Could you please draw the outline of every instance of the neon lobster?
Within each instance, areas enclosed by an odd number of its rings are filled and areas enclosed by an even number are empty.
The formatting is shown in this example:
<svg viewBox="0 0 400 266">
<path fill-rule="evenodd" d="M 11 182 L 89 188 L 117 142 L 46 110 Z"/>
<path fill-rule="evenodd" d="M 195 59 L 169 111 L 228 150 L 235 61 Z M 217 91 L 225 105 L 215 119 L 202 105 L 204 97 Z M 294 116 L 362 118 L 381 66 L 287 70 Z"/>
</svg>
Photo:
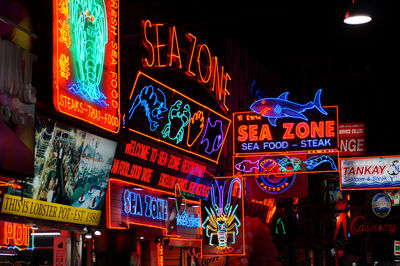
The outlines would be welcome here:
<svg viewBox="0 0 400 266">
<path fill-rule="evenodd" d="M 215 181 L 218 192 L 218 205 L 216 202 L 216 191 L 213 183 L 211 186 L 211 199 L 212 207 L 208 208 L 204 207 L 208 215 L 201 227 L 206 230 L 206 236 L 209 237 L 209 245 L 216 246 L 218 252 L 223 253 L 233 248 L 228 246 L 228 237 L 231 236 L 232 240 L 231 244 L 236 243 L 236 237 L 238 234 L 241 223 L 236 215 L 238 204 L 234 207 L 231 204 L 232 191 L 236 182 L 239 186 L 238 197 L 241 198 L 241 192 L 242 188 L 240 179 L 236 177 L 231 181 L 225 206 L 224 205 L 224 196 L 226 181 L 224 182 L 223 186 L 218 184 L 217 180 Z M 217 240 L 217 244 L 213 241 L 216 235 Z"/>
<path fill-rule="evenodd" d="M 69 88 L 72 92 L 89 100 L 98 104 L 108 106 L 105 101 L 106 97 L 100 90 L 99 86 L 101 82 L 104 64 L 105 46 L 108 42 L 107 25 L 107 20 L 105 4 L 103 0 L 71 0 L 69 4 L 70 22 L 71 33 L 73 61 L 75 66 L 76 80 Z"/>
</svg>

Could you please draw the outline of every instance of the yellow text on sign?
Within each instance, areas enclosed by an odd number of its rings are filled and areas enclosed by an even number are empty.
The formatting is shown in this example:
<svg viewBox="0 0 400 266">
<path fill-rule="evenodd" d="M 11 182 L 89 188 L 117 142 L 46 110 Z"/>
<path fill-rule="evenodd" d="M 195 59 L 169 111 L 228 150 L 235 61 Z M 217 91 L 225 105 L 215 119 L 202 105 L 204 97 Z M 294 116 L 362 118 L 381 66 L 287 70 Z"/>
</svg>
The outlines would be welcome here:
<svg viewBox="0 0 400 266">
<path fill-rule="evenodd" d="M 3 200 L 1 211 L 1 213 L 10 214 L 27 217 L 49 220 L 55 221 L 89 225 L 98 225 L 100 221 L 101 211 L 99 210 L 93 210 L 70 206 L 44 201 L 27 198 L 22 198 L 19 196 L 5 194 Z"/>
</svg>

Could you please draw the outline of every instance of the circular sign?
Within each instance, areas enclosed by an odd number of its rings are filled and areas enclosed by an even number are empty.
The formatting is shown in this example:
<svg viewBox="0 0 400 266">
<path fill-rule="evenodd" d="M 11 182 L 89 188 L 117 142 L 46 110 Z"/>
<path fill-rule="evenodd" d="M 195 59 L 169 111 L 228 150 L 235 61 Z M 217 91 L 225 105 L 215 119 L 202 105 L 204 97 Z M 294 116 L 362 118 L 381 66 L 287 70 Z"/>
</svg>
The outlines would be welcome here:
<svg viewBox="0 0 400 266">
<path fill-rule="evenodd" d="M 256 179 L 257 183 L 261 189 L 268 193 L 277 194 L 281 193 L 287 190 L 293 183 L 295 179 L 295 166 L 293 161 L 285 157 L 279 159 L 264 158 L 259 160 L 259 166 L 257 175 Z"/>
<path fill-rule="evenodd" d="M 377 193 L 373 198 L 371 203 L 372 209 L 375 215 L 381 218 L 384 218 L 388 216 L 391 210 L 391 200 L 389 196 L 387 194 L 383 193 Z"/>
</svg>

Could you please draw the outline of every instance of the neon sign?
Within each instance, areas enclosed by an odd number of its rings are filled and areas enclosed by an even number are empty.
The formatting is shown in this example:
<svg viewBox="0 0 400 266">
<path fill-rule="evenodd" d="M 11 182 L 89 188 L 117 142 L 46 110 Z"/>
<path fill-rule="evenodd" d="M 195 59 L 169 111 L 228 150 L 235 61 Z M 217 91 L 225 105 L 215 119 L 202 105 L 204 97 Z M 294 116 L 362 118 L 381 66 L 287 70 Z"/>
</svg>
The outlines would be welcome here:
<svg viewBox="0 0 400 266">
<path fill-rule="evenodd" d="M 1 221 L 0 224 L 0 247 L 2 248 L 22 250 L 34 250 L 34 236 L 31 235 L 34 231 L 30 225 L 21 224 L 9 222 L 5 222 Z"/>
<path fill-rule="evenodd" d="M 163 24 L 159 23 L 152 23 L 147 19 L 142 22 L 142 42 L 147 51 L 147 55 L 142 58 L 143 67 L 148 68 L 152 67 L 157 68 L 172 68 L 183 72 L 189 77 L 195 80 L 200 84 L 207 88 L 209 92 L 219 104 L 223 111 L 229 111 L 226 99 L 230 95 L 228 83 L 231 79 L 230 75 L 224 71 L 224 66 L 220 66 L 216 56 L 212 56 L 208 47 L 206 44 L 198 44 L 195 36 L 189 33 L 185 34 L 185 39 L 181 39 L 180 43 L 186 44 L 187 57 L 179 52 L 185 48 L 180 48 L 179 41 L 175 26 L 171 26 L 167 27 Z M 160 37 L 168 30 L 168 39 L 164 40 Z"/>
<path fill-rule="evenodd" d="M 262 171 L 263 165 L 259 164 L 268 159 L 268 164 L 270 168 L 277 167 L 278 172 L 284 173 L 289 171 L 299 173 L 322 172 L 337 172 L 338 154 L 337 152 L 335 153 L 329 153 L 321 155 L 304 154 L 298 153 L 294 155 L 280 156 L 246 156 L 244 160 L 242 157 L 235 157 L 235 170 L 243 173 L 246 175 L 250 175 L 255 174 L 256 170 Z"/>
<path fill-rule="evenodd" d="M 168 122 L 165 126 L 161 133 L 162 133 L 163 138 L 169 137 L 171 140 L 176 141 L 176 145 L 177 144 L 182 141 L 184 134 L 185 128 L 188 124 L 191 117 L 190 108 L 189 104 L 182 106 L 182 101 L 178 100 L 170 107 L 168 115 Z M 174 123 L 174 127 L 172 127 L 172 123 Z"/>
<path fill-rule="evenodd" d="M 368 221 L 367 221 L 366 217 L 362 216 L 356 216 L 350 223 L 350 233 L 354 235 L 357 235 L 368 232 L 379 233 L 385 233 L 391 235 L 393 235 L 398 229 L 397 225 L 395 224 L 374 224 Z"/>
<path fill-rule="evenodd" d="M 84 121 L 108 131 L 115 133 L 119 132 L 120 122 L 119 59 L 119 42 L 118 38 L 119 26 L 119 5 L 118 0 L 94 1 L 72 1 L 54 0 L 53 45 L 53 102 L 56 110 L 62 113 Z"/>
<path fill-rule="evenodd" d="M 201 208 L 192 206 L 200 206 L 202 202 L 186 199 L 181 193 L 178 197 L 177 193 L 160 190 L 140 185 L 114 178 L 110 178 L 109 184 L 106 195 L 106 218 L 107 228 L 116 229 L 124 229 L 129 228 L 129 225 L 137 225 L 154 228 L 161 229 L 164 236 L 172 237 L 177 236 L 181 239 L 194 240 L 199 241 L 202 236 L 201 219 Z M 181 202 L 177 203 L 179 197 L 184 198 L 184 207 Z M 171 229 L 173 223 L 173 231 Z"/>
<path fill-rule="evenodd" d="M 231 121 L 210 108 L 203 105 L 180 93 L 178 91 L 163 84 L 143 73 L 139 72 L 136 78 L 128 103 L 129 109 L 128 114 L 124 117 L 123 124 L 132 132 L 139 134 L 156 141 L 197 156 L 215 163 L 218 162 Z"/>
<path fill-rule="evenodd" d="M 190 214 L 186 211 L 187 207 L 187 204 L 185 196 L 183 196 L 180 187 L 178 183 L 176 183 L 175 186 L 175 205 L 177 213 L 177 218 L 176 216 L 178 226 L 191 227 L 201 227 L 201 220 L 200 215 L 194 216 L 196 215 Z M 183 198 L 184 202 L 184 209 L 182 213 L 180 213 L 179 209 L 178 200 Z"/>
<path fill-rule="evenodd" d="M 175 184 L 179 185 L 185 196 L 207 199 L 210 189 L 210 185 L 213 180 L 210 172 L 214 172 L 214 168 L 203 163 L 178 153 L 163 148 L 137 139 L 128 143 L 122 143 L 118 146 L 111 170 L 111 175 L 134 182 L 138 184 L 149 185 L 153 187 L 157 187 L 174 192 Z"/>
<path fill-rule="evenodd" d="M 149 218 L 156 220 L 168 220 L 168 201 L 164 199 L 159 198 L 149 195 L 143 195 L 139 193 L 128 190 L 123 191 L 123 203 L 122 207 L 124 212 L 128 214 L 140 216 L 144 215 Z M 145 203 L 145 207 L 143 210 L 142 201 Z M 144 200 L 141 199 L 144 197 Z"/>
<path fill-rule="evenodd" d="M 309 114 L 306 121 L 302 119 L 291 122 L 283 122 L 288 119 L 280 121 L 275 120 L 276 124 L 272 124 L 263 116 L 249 112 L 242 112 L 234 113 L 233 117 L 234 133 L 234 154 L 262 153 L 271 152 L 280 153 L 288 151 L 315 150 L 330 150 L 338 148 L 337 132 L 338 122 L 338 108 L 334 106 L 332 107 L 324 107 L 325 114 L 321 116 L 321 112 L 313 112 Z"/>
<path fill-rule="evenodd" d="M 138 106 L 142 106 L 145 110 L 145 114 L 148 120 L 150 129 L 152 131 L 156 130 L 159 125 L 158 120 L 161 120 L 163 118 L 162 114 L 168 110 L 166 107 L 166 102 L 164 93 L 160 89 L 154 90 L 153 86 L 149 85 L 144 87 L 141 91 L 136 97 L 131 106 L 129 110 L 129 119 L 131 119 L 135 111 Z"/>
<path fill-rule="evenodd" d="M 215 185 L 212 185 L 210 197 L 211 203 L 210 207 L 205 206 L 204 209 L 207 215 L 203 222 L 202 226 L 205 231 L 205 235 L 206 239 L 205 244 L 214 251 L 211 253 L 220 254 L 229 254 L 234 250 L 233 246 L 237 243 L 237 238 L 239 234 L 242 223 L 239 218 L 239 203 L 232 204 L 232 196 L 234 196 L 238 199 L 242 199 L 242 186 L 240 178 L 236 177 L 230 181 L 229 189 L 226 192 L 227 179 L 221 184 L 215 179 Z M 225 194 L 227 195 L 225 200 Z"/>
<path fill-rule="evenodd" d="M 287 99 L 289 92 L 285 92 L 276 98 L 266 98 L 258 100 L 251 105 L 250 109 L 260 115 L 267 118 L 269 122 L 272 126 L 276 126 L 276 120 L 280 118 L 291 118 L 300 119 L 308 121 L 308 118 L 303 114 L 306 110 L 316 108 L 321 114 L 327 115 L 326 111 L 322 107 L 320 99 L 322 91 L 320 88 L 315 95 L 314 101 L 303 105 L 290 101 Z"/>
</svg>

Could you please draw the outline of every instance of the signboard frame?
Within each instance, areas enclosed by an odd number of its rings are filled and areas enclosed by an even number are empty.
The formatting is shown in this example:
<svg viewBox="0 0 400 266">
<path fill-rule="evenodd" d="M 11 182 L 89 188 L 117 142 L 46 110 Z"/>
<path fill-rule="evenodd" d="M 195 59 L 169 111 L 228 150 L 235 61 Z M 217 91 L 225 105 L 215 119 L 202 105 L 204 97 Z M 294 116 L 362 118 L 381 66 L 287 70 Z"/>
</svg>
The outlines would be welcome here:
<svg viewBox="0 0 400 266">
<path fill-rule="evenodd" d="M 379 186 L 373 186 L 355 187 L 348 187 L 344 186 L 343 181 L 344 175 L 343 177 L 342 170 L 344 169 L 342 165 L 344 161 L 361 160 L 376 159 L 381 159 L 383 160 L 387 158 L 398 158 L 400 161 L 400 155 L 391 155 L 389 156 L 379 156 L 359 157 L 352 157 L 340 158 L 339 161 L 339 172 L 340 190 L 374 190 L 395 189 L 399 189 L 400 187 L 400 182 L 399 180 L 398 185 L 390 186 L 385 185 Z M 382 171 L 387 169 L 385 168 L 380 170 L 382 170 Z"/>
<path fill-rule="evenodd" d="M 296 138 L 297 133 L 306 135 L 306 131 L 310 136 L 310 126 L 306 123 L 311 123 L 315 121 L 305 121 L 297 118 L 296 121 L 287 119 L 280 119 L 275 126 L 269 124 L 268 119 L 252 111 L 239 112 L 233 113 L 232 124 L 233 122 L 233 154 L 236 156 L 240 156 L 248 154 L 256 155 L 285 153 L 290 152 L 302 152 L 324 150 L 338 150 L 340 141 L 339 142 L 338 129 L 339 125 L 338 110 L 338 106 L 323 106 L 323 108 L 330 109 L 328 115 L 334 116 L 335 122 L 333 130 L 334 135 L 332 138 L 337 142 L 329 147 L 322 147 L 313 149 L 307 148 L 299 148 L 285 149 L 291 147 L 300 147 L 303 145 L 303 141 L 307 141 L 307 137 L 299 138 L 300 145 L 297 143 L 288 143 L 292 138 Z M 262 135 L 264 140 L 268 140 L 263 142 L 263 145 L 268 144 L 271 150 L 262 150 L 259 146 L 259 151 L 252 152 L 242 152 L 237 150 L 236 146 L 240 146 L 236 142 L 237 132 L 240 129 L 235 127 L 235 117 L 241 116 L 247 120 L 254 121 L 259 121 L 259 124 L 265 126 L 265 128 L 248 128 L 248 131 L 254 132 L 254 137 L 259 139 L 252 142 L 255 143 L 259 142 Z M 273 133 L 280 130 L 282 134 L 282 138 L 276 138 Z M 321 134 L 318 132 L 320 124 L 315 123 L 315 135 Z M 288 126 L 284 128 L 280 128 L 280 126 L 285 124 Z M 328 125 L 324 125 L 323 133 Z M 283 141 L 283 140 L 285 135 L 288 139 Z M 247 132 L 244 132 L 244 134 L 251 135 Z M 270 138 L 274 141 L 269 142 Z M 270 145 L 276 145 L 271 148 Z M 335 115 L 331 113 L 335 111 Z M 332 129 L 332 125 L 328 126 Z M 251 139 L 249 135 L 247 139 Z M 298 130 L 294 129 L 298 127 L 299 126 Z M 266 121 L 263 124 L 262 121 Z M 334 109 L 334 111 L 330 110 Z"/>
</svg>

